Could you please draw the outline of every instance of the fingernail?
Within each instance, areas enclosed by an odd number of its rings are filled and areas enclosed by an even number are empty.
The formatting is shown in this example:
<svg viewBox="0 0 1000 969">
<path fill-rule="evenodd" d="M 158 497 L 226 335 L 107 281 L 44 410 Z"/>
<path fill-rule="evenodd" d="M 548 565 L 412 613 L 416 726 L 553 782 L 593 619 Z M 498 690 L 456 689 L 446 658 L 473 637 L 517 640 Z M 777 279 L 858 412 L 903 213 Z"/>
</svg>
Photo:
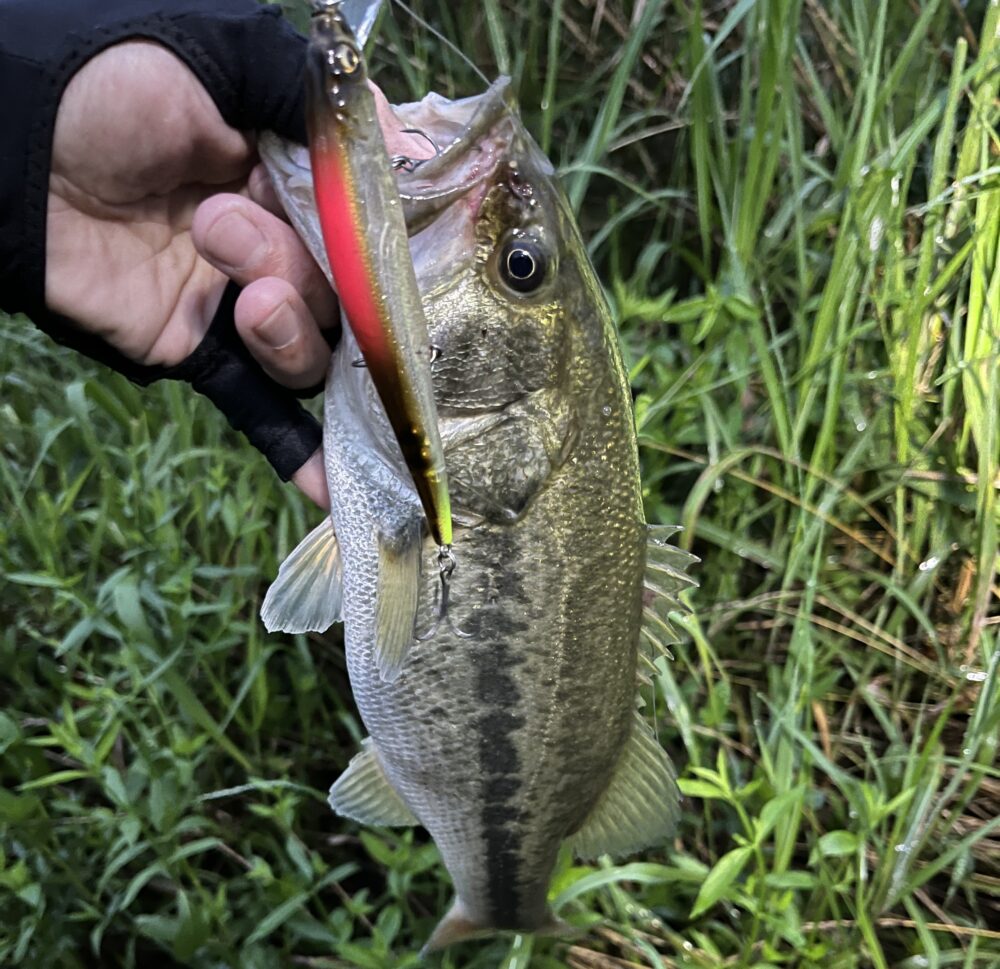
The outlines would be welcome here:
<svg viewBox="0 0 1000 969">
<path fill-rule="evenodd" d="M 265 236 L 253 222 L 239 212 L 231 211 L 221 216 L 210 228 L 206 240 L 207 248 L 216 260 L 232 270 L 238 271 L 250 268 L 256 263 L 268 244 Z"/>
<path fill-rule="evenodd" d="M 263 321 L 255 328 L 255 332 L 260 339 L 272 349 L 277 350 L 283 349 L 291 344 L 297 338 L 298 332 L 297 320 L 291 307 L 287 302 L 283 302 Z"/>
</svg>

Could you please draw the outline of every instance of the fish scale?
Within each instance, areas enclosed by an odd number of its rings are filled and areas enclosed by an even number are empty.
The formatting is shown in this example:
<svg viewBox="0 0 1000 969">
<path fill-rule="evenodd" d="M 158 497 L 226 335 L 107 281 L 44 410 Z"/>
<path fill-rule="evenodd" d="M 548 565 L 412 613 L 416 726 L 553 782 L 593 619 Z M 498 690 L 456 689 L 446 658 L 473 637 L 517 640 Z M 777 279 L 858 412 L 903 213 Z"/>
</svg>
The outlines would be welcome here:
<svg viewBox="0 0 1000 969">
<path fill-rule="evenodd" d="M 568 841 L 583 857 L 625 853 L 669 837 L 679 800 L 669 760 L 636 710 L 640 634 L 647 597 L 673 599 L 686 584 L 687 556 L 654 530 L 656 579 L 646 576 L 648 529 L 644 521 L 630 392 L 610 313 L 552 169 L 513 112 L 503 79 L 478 98 L 453 103 L 438 97 L 396 109 L 409 128 L 419 122 L 444 151 L 412 172 L 397 173 L 423 307 L 437 359 L 429 364 L 451 490 L 456 561 L 447 621 L 439 622 L 438 548 L 424 525 L 421 506 L 367 371 L 351 366 L 358 353 L 349 330 L 334 356 L 326 391 L 324 448 L 332 515 L 288 557 L 264 604 L 268 627 L 299 631 L 343 618 L 351 688 L 370 739 L 330 791 L 334 809 L 365 824 L 421 824 L 430 832 L 453 879 L 457 899 L 427 944 L 428 950 L 498 930 L 555 932 L 562 928 L 546 901 L 559 846 Z M 289 215 L 321 265 L 305 158 L 293 147 L 264 138 L 261 150 Z M 400 666 L 388 675 L 379 653 L 385 624 L 413 630 Z M 536 287 L 505 276 L 505 253 L 543 265 Z M 330 556 L 332 526 L 342 569 L 317 570 L 315 548 Z M 658 610 L 658 635 L 672 635 L 668 611 Z"/>
</svg>

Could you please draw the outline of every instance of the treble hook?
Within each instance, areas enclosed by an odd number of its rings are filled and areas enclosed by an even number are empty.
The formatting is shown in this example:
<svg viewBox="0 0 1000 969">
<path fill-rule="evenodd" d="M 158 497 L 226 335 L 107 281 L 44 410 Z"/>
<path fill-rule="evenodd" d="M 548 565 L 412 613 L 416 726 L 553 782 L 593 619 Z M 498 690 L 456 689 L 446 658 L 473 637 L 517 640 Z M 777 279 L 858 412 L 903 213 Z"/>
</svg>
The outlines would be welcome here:
<svg viewBox="0 0 1000 969">
<path fill-rule="evenodd" d="M 433 344 L 429 344 L 429 363 L 432 365 L 439 359 L 442 353 L 440 346 Z M 367 364 L 363 357 L 359 357 L 354 359 L 351 363 L 352 367 L 358 369 L 367 369 Z"/>
<path fill-rule="evenodd" d="M 407 173 L 413 173 L 419 166 L 423 160 L 415 159 L 405 155 L 396 155 L 391 158 L 391 167 L 393 171 L 397 171 L 401 170 Z"/>
<path fill-rule="evenodd" d="M 429 159 L 417 159 L 404 155 L 394 155 L 391 160 L 391 166 L 394 171 L 402 170 L 410 174 Z M 417 135 L 427 141 L 434 150 L 434 157 L 438 157 L 442 153 L 440 148 L 434 140 L 425 132 L 419 129 L 401 129 L 400 133 Z"/>
<path fill-rule="evenodd" d="M 460 638 L 471 638 L 472 634 L 458 629 L 453 623 L 449 614 L 451 579 L 456 567 L 456 561 L 450 545 L 441 545 L 438 549 L 438 561 L 440 586 L 438 604 L 438 613 L 430 629 L 424 633 L 416 636 L 417 641 L 423 642 L 433 637 L 443 622 Z"/>
</svg>

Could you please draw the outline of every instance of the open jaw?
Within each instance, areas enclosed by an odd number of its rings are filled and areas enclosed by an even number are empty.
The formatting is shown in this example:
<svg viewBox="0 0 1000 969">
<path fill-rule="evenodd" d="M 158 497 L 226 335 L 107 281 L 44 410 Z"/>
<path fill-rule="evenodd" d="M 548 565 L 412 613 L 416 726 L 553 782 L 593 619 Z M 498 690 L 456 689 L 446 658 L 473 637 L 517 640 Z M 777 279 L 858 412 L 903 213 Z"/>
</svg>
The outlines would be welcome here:
<svg viewBox="0 0 1000 969">
<path fill-rule="evenodd" d="M 411 235 L 417 232 L 440 212 L 481 184 L 489 181 L 499 162 L 508 154 L 517 123 L 510 99 L 510 79 L 502 76 L 481 94 L 463 99 L 450 100 L 432 92 L 419 101 L 395 106 L 394 111 L 406 130 L 418 132 L 436 148 L 434 157 L 419 160 L 411 170 L 401 168 L 397 175 L 397 185 Z"/>
<path fill-rule="evenodd" d="M 472 258 L 476 217 L 499 164 L 508 156 L 520 126 L 510 103 L 510 80 L 502 76 L 481 94 L 452 101 L 431 92 L 420 101 L 393 107 L 404 128 L 419 131 L 437 148 L 434 157 L 419 160 L 410 172 L 404 167 L 397 170 L 397 184 L 411 242 L 411 250 L 421 291 L 425 294 L 441 280 L 435 267 L 460 265 Z M 329 279 L 329 267 L 318 222 L 308 150 L 265 131 L 260 137 L 259 149 L 289 220 Z"/>
</svg>

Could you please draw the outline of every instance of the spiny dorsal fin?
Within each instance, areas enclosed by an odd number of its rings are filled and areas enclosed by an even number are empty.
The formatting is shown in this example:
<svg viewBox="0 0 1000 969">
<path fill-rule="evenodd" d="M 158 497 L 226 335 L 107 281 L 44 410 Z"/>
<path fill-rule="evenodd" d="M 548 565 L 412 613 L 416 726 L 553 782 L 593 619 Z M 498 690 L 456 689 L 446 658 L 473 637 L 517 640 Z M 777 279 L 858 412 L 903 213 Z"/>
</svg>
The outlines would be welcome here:
<svg viewBox="0 0 1000 969">
<path fill-rule="evenodd" d="M 570 844 L 575 854 L 582 859 L 593 859 L 603 854 L 623 856 L 649 845 L 664 841 L 673 831 L 679 812 L 679 793 L 669 758 L 644 720 L 638 714 L 634 719 L 631 733 L 607 788 L 579 831 L 570 838 Z"/>
<path fill-rule="evenodd" d="M 418 820 L 396 791 L 392 787 L 376 757 L 374 746 L 369 738 L 363 741 L 362 750 L 350 762 L 347 768 L 330 789 L 328 801 L 333 810 L 341 816 L 355 820 L 365 825 L 386 826 L 409 826 L 419 824 Z"/>
<path fill-rule="evenodd" d="M 343 565 L 331 518 L 327 517 L 302 540 L 280 566 L 278 575 L 269 588 L 261 609 L 261 617 L 267 630 L 293 633 L 326 631 L 332 624 L 341 621 Z"/>
<path fill-rule="evenodd" d="M 647 556 L 644 577 L 644 601 L 642 634 L 654 651 L 668 658 L 673 659 L 669 646 L 682 642 L 668 617 L 671 611 L 686 613 L 690 610 L 678 597 L 680 592 L 698 583 L 684 572 L 688 566 L 699 561 L 696 556 L 669 543 L 669 539 L 681 530 L 680 526 L 650 525 L 648 529 Z"/>
<path fill-rule="evenodd" d="M 641 632 L 645 640 L 651 647 L 654 655 L 660 655 L 672 661 L 673 655 L 670 646 L 679 644 L 681 640 L 668 615 L 669 609 L 656 610 L 652 605 L 643 608 L 643 616 Z"/>
<path fill-rule="evenodd" d="M 415 626 L 419 592 L 421 543 L 419 533 L 397 545 L 380 537 L 378 549 L 378 580 L 376 598 L 374 641 L 375 662 L 382 680 L 389 682 L 395 680 L 402 670 L 409 649 L 415 640 Z"/>
<path fill-rule="evenodd" d="M 670 543 L 670 539 L 684 530 L 680 525 L 669 525 L 647 524 L 647 555 L 652 557 L 665 556 L 672 558 L 683 570 L 689 565 L 700 561 L 699 557 Z"/>
<path fill-rule="evenodd" d="M 689 566 L 700 561 L 697 556 L 670 543 L 670 538 L 682 530 L 680 526 L 648 525 L 647 534 L 645 585 L 660 595 L 675 595 L 687 588 L 696 587 L 698 582 L 685 573 Z"/>
</svg>

